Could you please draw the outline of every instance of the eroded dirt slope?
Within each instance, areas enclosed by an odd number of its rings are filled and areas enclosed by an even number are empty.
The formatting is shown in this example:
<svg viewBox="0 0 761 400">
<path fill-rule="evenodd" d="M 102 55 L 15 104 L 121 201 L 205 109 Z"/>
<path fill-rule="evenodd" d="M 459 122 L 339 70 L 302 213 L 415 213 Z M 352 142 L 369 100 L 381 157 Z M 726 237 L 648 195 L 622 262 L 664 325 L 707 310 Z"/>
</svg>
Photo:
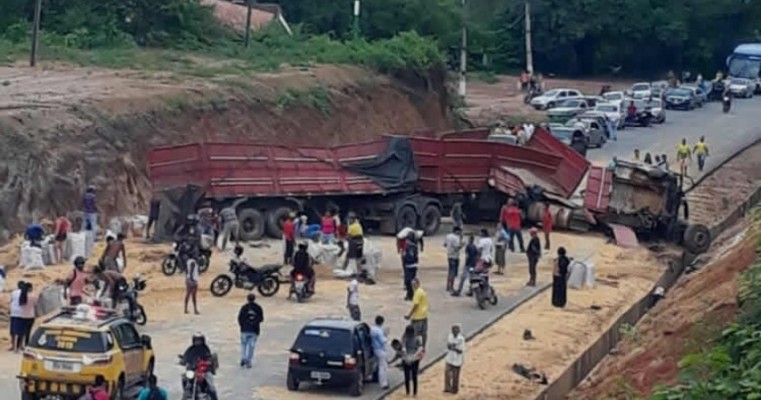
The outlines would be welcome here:
<svg viewBox="0 0 761 400">
<path fill-rule="evenodd" d="M 155 146 L 202 140 L 221 140 L 260 141 L 283 144 L 318 145 L 365 140 L 384 133 L 451 128 L 442 77 L 406 77 L 402 80 L 379 76 L 359 68 L 319 66 L 306 70 L 288 70 L 273 74 L 259 74 L 252 77 L 182 78 L 169 73 L 157 74 L 62 67 L 37 70 L 18 67 L 0 67 L 0 195 L 0 240 L 37 218 L 50 216 L 57 210 L 77 210 L 84 186 L 92 184 L 98 188 L 102 212 L 112 215 L 144 210 L 150 191 L 145 169 L 146 151 Z"/>
<path fill-rule="evenodd" d="M 618 354 L 607 356 L 593 372 L 568 398 L 581 400 L 638 398 L 649 395 L 657 384 L 674 384 L 678 373 L 678 363 L 684 355 L 698 351 L 721 333 L 722 329 L 734 319 L 737 309 L 737 276 L 752 264 L 755 258 L 756 236 L 740 226 L 729 230 L 724 236 L 725 243 L 716 250 L 712 261 L 699 271 L 682 277 L 678 283 L 656 307 L 648 313 L 627 338 L 620 343 Z"/>
</svg>

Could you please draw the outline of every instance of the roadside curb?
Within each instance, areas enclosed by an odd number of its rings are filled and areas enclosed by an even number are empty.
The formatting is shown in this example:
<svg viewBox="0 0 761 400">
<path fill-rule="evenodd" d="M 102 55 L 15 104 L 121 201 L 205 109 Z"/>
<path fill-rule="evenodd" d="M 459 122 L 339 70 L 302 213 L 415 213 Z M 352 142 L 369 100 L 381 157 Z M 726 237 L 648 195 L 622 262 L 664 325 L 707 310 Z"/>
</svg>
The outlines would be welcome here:
<svg viewBox="0 0 761 400">
<path fill-rule="evenodd" d="M 524 297 L 520 298 L 517 302 L 489 320 L 477 329 L 466 336 L 466 342 L 470 341 L 474 338 L 506 316 L 527 302 L 533 299 L 544 292 L 551 287 L 551 283 L 545 283 L 537 286 L 534 292 Z M 404 382 L 403 381 L 389 387 L 386 391 L 372 398 L 375 400 L 379 400 L 384 399 L 403 386 Z M 421 373 L 443 359 L 446 355 L 446 351 L 443 351 L 435 357 L 429 359 L 420 369 Z"/>
<path fill-rule="evenodd" d="M 656 287 L 662 286 L 668 292 L 676 283 L 681 276 L 686 266 L 696 257 L 684 250 L 681 261 L 671 262 L 652 289 L 613 323 L 608 330 L 601 334 L 596 341 L 583 352 L 569 367 L 550 383 L 550 385 L 537 396 L 535 400 L 544 400 L 563 399 L 586 378 L 620 341 L 621 337 L 619 330 L 622 325 L 627 324 L 634 326 L 646 315 L 653 306 L 651 296 Z M 733 211 L 722 220 L 715 223 L 710 229 L 712 237 L 716 238 L 724 231 L 745 216 L 750 209 L 761 201 L 761 185 L 747 198 L 741 203 L 735 206 Z M 688 191 L 745 151 L 761 142 L 761 140 L 757 140 L 752 143 L 722 162 L 716 167 L 701 177 Z"/>
</svg>

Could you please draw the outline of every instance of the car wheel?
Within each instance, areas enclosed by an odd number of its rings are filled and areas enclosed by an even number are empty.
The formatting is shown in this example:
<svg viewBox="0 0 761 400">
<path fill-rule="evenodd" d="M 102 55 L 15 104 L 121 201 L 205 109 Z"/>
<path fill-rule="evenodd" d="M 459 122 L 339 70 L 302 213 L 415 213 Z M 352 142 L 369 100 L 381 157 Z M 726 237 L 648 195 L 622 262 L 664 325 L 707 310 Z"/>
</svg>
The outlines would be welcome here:
<svg viewBox="0 0 761 400">
<path fill-rule="evenodd" d="M 349 389 L 349 394 L 354 397 L 358 397 L 362 395 L 363 391 L 364 381 L 363 377 L 361 373 L 357 373 L 357 374 Z"/>
<path fill-rule="evenodd" d="M 287 389 L 290 391 L 297 391 L 299 387 L 299 381 L 294 377 L 290 371 L 289 370 L 287 377 Z"/>
<path fill-rule="evenodd" d="M 554 102 L 550 102 L 546 105 L 545 109 L 548 110 L 555 107 L 555 103 Z"/>
</svg>

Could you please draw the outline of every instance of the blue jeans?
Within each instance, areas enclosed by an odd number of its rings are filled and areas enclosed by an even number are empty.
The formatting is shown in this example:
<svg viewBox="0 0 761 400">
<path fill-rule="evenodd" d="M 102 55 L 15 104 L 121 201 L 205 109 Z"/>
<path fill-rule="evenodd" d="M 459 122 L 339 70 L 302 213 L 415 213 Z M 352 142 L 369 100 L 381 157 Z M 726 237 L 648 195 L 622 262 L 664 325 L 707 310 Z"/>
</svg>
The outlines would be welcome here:
<svg viewBox="0 0 761 400">
<path fill-rule="evenodd" d="M 470 267 L 466 265 L 463 269 L 463 273 L 460 276 L 458 286 L 456 293 L 460 294 L 461 293 L 466 280 L 468 280 L 469 276 L 469 269 Z"/>
<path fill-rule="evenodd" d="M 334 244 L 335 242 L 335 234 L 324 234 L 323 232 L 322 237 L 322 242 L 325 244 Z"/>
<path fill-rule="evenodd" d="M 84 225 L 85 230 L 90 230 L 94 231 L 97 230 L 98 222 L 98 214 L 96 213 L 84 213 Z"/>
<path fill-rule="evenodd" d="M 609 121 L 608 123 L 610 138 L 611 139 L 615 141 L 617 140 L 617 122 L 615 121 Z"/>
<path fill-rule="evenodd" d="M 250 332 L 241 332 L 241 363 L 246 365 L 251 366 L 253 362 L 254 353 L 256 342 L 258 338 L 257 334 Z"/>
<path fill-rule="evenodd" d="M 453 279 L 458 275 L 459 263 L 459 259 L 457 258 L 448 258 L 448 275 L 449 279 Z"/>
</svg>

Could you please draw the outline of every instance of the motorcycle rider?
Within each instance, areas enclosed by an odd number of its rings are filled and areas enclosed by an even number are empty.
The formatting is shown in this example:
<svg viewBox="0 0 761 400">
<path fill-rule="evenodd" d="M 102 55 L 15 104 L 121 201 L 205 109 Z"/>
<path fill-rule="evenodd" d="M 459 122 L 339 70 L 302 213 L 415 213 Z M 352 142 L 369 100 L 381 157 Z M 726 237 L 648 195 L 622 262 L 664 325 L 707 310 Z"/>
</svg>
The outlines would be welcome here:
<svg viewBox="0 0 761 400">
<path fill-rule="evenodd" d="M 182 364 L 186 366 L 195 366 L 200 361 L 206 361 L 210 363 L 210 367 L 205 376 L 205 380 L 210 394 L 211 400 L 218 400 L 217 393 L 214 383 L 214 379 L 215 367 L 212 352 L 206 343 L 205 336 L 199 332 L 193 335 L 191 346 L 187 348 L 182 357 Z"/>
<path fill-rule="evenodd" d="M 175 241 L 178 246 L 178 251 L 179 261 L 184 263 L 184 260 L 190 258 L 198 259 L 201 243 L 201 229 L 199 225 L 199 220 L 198 216 L 194 214 L 191 214 L 186 217 L 185 222 L 175 234 Z"/>
<path fill-rule="evenodd" d="M 312 293 L 315 293 L 315 286 L 314 271 L 312 267 L 312 261 L 307 251 L 307 243 L 299 243 L 297 251 L 293 258 L 293 268 L 290 274 L 292 285 L 295 281 L 295 277 L 299 274 L 303 275 L 307 280 L 307 286 Z"/>
</svg>

